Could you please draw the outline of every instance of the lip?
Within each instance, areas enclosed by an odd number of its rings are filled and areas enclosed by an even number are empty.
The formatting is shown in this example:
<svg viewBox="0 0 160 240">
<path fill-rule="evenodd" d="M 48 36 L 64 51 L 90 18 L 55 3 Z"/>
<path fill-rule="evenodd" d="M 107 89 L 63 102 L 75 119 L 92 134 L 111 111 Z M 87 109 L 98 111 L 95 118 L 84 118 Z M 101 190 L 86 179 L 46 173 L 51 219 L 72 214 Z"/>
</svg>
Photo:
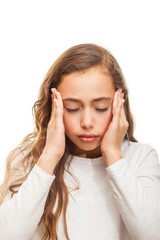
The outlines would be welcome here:
<svg viewBox="0 0 160 240">
<path fill-rule="evenodd" d="M 92 142 L 96 140 L 98 136 L 97 136 L 93 134 L 83 134 L 78 136 L 81 141 L 84 142 Z"/>
<path fill-rule="evenodd" d="M 88 138 L 95 137 L 99 137 L 97 135 L 91 134 L 82 134 L 77 137 L 80 137 Z"/>
</svg>

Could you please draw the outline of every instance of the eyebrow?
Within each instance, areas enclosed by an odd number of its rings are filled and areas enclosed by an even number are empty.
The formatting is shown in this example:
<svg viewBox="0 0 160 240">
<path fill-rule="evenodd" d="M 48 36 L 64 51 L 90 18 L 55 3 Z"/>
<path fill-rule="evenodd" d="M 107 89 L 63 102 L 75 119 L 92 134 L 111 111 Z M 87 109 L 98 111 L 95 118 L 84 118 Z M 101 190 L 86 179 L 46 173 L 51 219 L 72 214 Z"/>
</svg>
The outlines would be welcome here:
<svg viewBox="0 0 160 240">
<path fill-rule="evenodd" d="M 93 99 L 92 102 L 96 102 L 105 101 L 109 102 L 112 101 L 112 98 L 108 97 L 101 97 L 99 98 Z M 80 103 L 81 101 L 75 98 L 65 98 L 67 99 L 63 99 L 63 101 L 70 101 Z"/>
</svg>

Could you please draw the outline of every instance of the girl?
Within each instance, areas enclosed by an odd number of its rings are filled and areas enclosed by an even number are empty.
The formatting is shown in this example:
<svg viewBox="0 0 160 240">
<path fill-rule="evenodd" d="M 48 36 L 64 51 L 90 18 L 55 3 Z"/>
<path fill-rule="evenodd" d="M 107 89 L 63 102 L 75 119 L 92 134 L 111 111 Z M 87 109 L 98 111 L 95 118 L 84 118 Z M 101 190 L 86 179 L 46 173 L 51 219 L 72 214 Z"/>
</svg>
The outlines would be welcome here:
<svg viewBox="0 0 160 240">
<path fill-rule="evenodd" d="M 43 239 L 66 240 L 160 240 L 160 234 L 159 226 L 160 220 L 160 167 L 156 150 L 149 145 L 138 143 L 133 134 L 134 127 L 133 120 L 130 110 L 127 87 L 121 70 L 116 60 L 108 51 L 101 47 L 93 44 L 81 44 L 71 48 L 62 54 L 49 70 L 41 86 L 38 101 L 34 104 L 35 122 L 35 128 L 34 132 L 26 136 L 22 143 L 9 154 L 7 161 L 7 169 L 3 185 L 1 186 L 0 227 L 0 240 L 38 240 Z"/>
</svg>

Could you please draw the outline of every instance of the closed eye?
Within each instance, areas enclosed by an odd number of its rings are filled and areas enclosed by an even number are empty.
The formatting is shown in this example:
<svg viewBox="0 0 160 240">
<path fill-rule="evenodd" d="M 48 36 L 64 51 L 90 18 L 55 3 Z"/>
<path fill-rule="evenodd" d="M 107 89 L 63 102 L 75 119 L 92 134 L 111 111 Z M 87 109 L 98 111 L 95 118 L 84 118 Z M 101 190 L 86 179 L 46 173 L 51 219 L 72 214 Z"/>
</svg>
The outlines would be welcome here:
<svg viewBox="0 0 160 240">
<path fill-rule="evenodd" d="M 106 108 L 100 109 L 96 108 L 97 111 L 103 112 L 108 111 L 108 107 Z"/>
<path fill-rule="evenodd" d="M 100 112 L 104 112 L 108 110 L 108 106 L 107 108 L 99 109 L 101 108 L 96 108 L 96 110 Z M 65 109 L 69 112 L 75 112 L 79 110 L 79 108 L 75 109 L 71 109 L 67 108 Z"/>
<path fill-rule="evenodd" d="M 69 112 L 74 112 L 78 110 L 79 109 L 71 109 L 67 108 L 65 109 Z"/>
</svg>

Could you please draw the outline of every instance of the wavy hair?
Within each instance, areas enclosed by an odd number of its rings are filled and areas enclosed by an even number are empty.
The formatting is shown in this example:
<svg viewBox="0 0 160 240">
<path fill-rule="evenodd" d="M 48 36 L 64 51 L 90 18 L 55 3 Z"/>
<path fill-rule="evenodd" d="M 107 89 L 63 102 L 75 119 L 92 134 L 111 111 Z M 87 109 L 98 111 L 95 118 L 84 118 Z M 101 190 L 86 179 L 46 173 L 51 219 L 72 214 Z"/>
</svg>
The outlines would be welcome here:
<svg viewBox="0 0 160 240">
<path fill-rule="evenodd" d="M 108 70 L 112 78 L 115 90 L 122 88 L 125 100 L 124 107 L 126 116 L 129 126 L 125 138 L 129 141 L 137 142 L 133 135 L 134 129 L 134 123 L 129 104 L 128 91 L 124 77 L 119 64 L 110 52 L 102 47 L 94 44 L 80 44 L 70 48 L 61 55 L 54 63 L 49 70 L 44 79 L 40 88 L 38 99 L 34 104 L 33 109 L 35 124 L 34 131 L 26 136 L 18 147 L 11 151 L 7 158 L 7 163 L 4 181 L 1 187 L 0 205 L 2 203 L 7 193 L 11 193 L 11 197 L 18 192 L 18 189 L 25 180 L 32 169 L 37 162 L 44 148 L 46 141 L 47 126 L 51 115 L 51 88 L 57 88 L 64 76 L 79 71 L 79 72 L 84 71 L 94 67 L 99 67 L 105 70 Z M 64 181 L 64 172 L 69 170 L 65 165 L 69 156 L 72 143 L 66 136 L 66 145 L 64 154 L 58 163 L 53 173 L 54 173 L 56 177 L 51 186 L 46 202 L 44 212 L 40 221 L 44 223 L 45 229 L 43 240 L 58 239 L 57 232 L 57 226 L 60 215 L 62 214 L 63 220 L 64 232 L 67 240 L 69 240 L 66 221 L 66 213 L 69 197 L 69 191 Z M 57 207 L 53 213 L 53 209 L 56 205 L 56 198 L 57 200 Z"/>
</svg>

